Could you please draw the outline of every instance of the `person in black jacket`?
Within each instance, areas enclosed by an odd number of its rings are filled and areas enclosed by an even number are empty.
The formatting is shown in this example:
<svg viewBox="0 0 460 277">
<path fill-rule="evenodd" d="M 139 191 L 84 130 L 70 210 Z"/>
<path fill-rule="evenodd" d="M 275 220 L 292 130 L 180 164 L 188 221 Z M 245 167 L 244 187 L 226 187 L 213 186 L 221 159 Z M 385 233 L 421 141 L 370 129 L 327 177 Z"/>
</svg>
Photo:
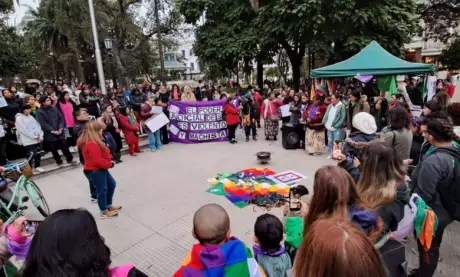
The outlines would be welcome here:
<svg viewBox="0 0 460 277">
<path fill-rule="evenodd" d="M 131 91 L 130 102 L 130 104 L 135 116 L 137 121 L 140 122 L 141 117 L 140 116 L 141 105 L 146 102 L 146 96 L 139 91 L 139 89 L 135 88 Z"/>
<path fill-rule="evenodd" d="M 80 106 L 81 108 L 85 108 L 91 116 L 93 116 L 97 118 L 100 114 L 99 105 L 100 99 L 93 94 L 90 90 L 89 88 L 85 87 L 83 91 L 81 92 L 79 96 Z"/>
<path fill-rule="evenodd" d="M 65 140 L 64 129 L 64 119 L 61 113 L 57 108 L 52 106 L 52 102 L 51 98 L 47 95 L 43 95 L 40 99 L 41 108 L 37 111 L 37 119 L 40 124 L 42 129 L 44 133 L 44 143 L 48 144 L 49 147 L 56 162 L 59 166 L 62 165 L 62 161 L 58 152 L 59 148 L 65 156 L 66 160 L 69 164 L 76 164 L 79 162 L 73 161 L 73 157 Z"/>
<path fill-rule="evenodd" d="M 126 108 L 130 107 L 129 99 L 124 95 L 124 91 L 121 89 L 120 88 L 117 92 L 116 101 L 118 102 L 119 106 L 119 108 Z"/>
<path fill-rule="evenodd" d="M 459 178 L 454 175 L 457 164 L 460 160 L 460 150 L 459 146 L 460 138 L 454 134 L 452 125 L 447 118 L 428 118 L 422 122 L 421 127 L 422 133 L 424 137 L 431 145 L 427 152 L 422 154 L 423 158 L 420 163 L 411 175 L 411 186 L 414 192 L 424 200 L 427 205 L 431 207 L 438 219 L 438 227 L 435 233 L 430 249 L 425 253 L 423 245 L 418 241 L 419 259 L 419 269 L 413 271 L 410 276 L 413 277 L 429 277 L 433 276 L 436 270 L 440 254 L 439 251 L 445 229 L 453 222 L 452 214 L 446 209 L 447 205 L 455 205 L 452 201 L 442 202 L 445 195 L 440 193 L 440 189 L 446 187 L 455 182 L 452 178 Z M 459 199 L 459 195 L 450 195 L 454 198 Z"/>
</svg>

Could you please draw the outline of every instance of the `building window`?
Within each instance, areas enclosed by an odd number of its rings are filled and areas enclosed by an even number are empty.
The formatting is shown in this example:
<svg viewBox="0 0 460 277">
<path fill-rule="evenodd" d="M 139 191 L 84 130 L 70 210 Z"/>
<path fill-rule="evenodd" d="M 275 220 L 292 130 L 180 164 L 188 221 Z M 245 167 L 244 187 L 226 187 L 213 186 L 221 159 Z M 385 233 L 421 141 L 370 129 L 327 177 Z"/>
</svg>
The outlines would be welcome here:
<svg viewBox="0 0 460 277">
<path fill-rule="evenodd" d="M 182 58 L 183 56 L 185 59 L 186 55 L 186 51 L 185 50 L 181 50 L 182 54 Z"/>
<path fill-rule="evenodd" d="M 192 63 L 194 62 L 190 63 L 190 67 L 191 71 L 194 71 L 195 69 L 194 63 Z"/>
<path fill-rule="evenodd" d="M 190 49 L 189 54 L 189 56 L 193 56 L 194 55 L 193 50 L 194 49 Z"/>
</svg>

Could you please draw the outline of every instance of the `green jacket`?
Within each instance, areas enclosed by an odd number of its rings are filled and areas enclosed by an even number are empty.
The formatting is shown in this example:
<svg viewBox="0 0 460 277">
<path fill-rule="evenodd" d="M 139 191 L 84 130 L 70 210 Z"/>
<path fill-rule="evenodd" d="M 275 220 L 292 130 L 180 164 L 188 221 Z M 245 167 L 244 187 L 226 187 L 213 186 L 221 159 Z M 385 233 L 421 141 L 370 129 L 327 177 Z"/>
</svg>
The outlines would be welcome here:
<svg viewBox="0 0 460 277">
<path fill-rule="evenodd" d="M 346 118 L 346 106 L 342 103 L 339 107 L 335 116 L 335 118 L 333 122 L 332 123 L 332 127 L 337 129 L 342 128 L 343 128 L 343 124 Z M 322 124 L 326 125 L 326 124 L 328 120 L 329 113 L 332 106 L 332 104 L 330 104 L 327 109 L 326 113 L 322 121 Z"/>
<path fill-rule="evenodd" d="M 304 228 L 303 218 L 299 216 L 295 216 L 297 217 L 286 217 L 285 228 L 286 235 L 285 244 L 287 248 L 289 246 L 295 248 L 299 248 L 302 242 L 303 238 L 303 226 Z"/>
</svg>

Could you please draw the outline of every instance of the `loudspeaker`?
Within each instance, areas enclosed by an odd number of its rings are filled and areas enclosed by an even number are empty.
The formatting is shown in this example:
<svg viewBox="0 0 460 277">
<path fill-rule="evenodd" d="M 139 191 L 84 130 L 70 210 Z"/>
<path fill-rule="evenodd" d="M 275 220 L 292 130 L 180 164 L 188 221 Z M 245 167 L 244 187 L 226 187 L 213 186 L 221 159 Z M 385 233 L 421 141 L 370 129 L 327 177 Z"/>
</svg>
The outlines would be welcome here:
<svg viewBox="0 0 460 277">
<path fill-rule="evenodd" d="M 301 126 L 299 126 L 299 124 L 295 125 L 290 123 L 284 123 L 281 129 L 282 131 L 282 144 L 283 148 L 288 149 L 299 149 L 301 145 Z"/>
</svg>

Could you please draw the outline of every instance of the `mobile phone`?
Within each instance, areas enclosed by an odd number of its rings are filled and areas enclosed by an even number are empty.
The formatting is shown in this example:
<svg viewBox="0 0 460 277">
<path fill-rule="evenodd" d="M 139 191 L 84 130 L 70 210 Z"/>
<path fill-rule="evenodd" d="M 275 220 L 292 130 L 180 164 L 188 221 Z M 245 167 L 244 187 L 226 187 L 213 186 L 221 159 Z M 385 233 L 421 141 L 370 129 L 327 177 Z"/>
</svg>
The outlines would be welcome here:
<svg viewBox="0 0 460 277">
<path fill-rule="evenodd" d="M 289 210 L 292 211 L 300 211 L 301 209 L 301 194 L 295 188 L 291 188 L 289 192 Z"/>
<path fill-rule="evenodd" d="M 39 226 L 42 221 L 34 220 L 27 220 L 23 222 L 24 232 L 31 234 L 34 234 L 37 230 Z"/>
</svg>

